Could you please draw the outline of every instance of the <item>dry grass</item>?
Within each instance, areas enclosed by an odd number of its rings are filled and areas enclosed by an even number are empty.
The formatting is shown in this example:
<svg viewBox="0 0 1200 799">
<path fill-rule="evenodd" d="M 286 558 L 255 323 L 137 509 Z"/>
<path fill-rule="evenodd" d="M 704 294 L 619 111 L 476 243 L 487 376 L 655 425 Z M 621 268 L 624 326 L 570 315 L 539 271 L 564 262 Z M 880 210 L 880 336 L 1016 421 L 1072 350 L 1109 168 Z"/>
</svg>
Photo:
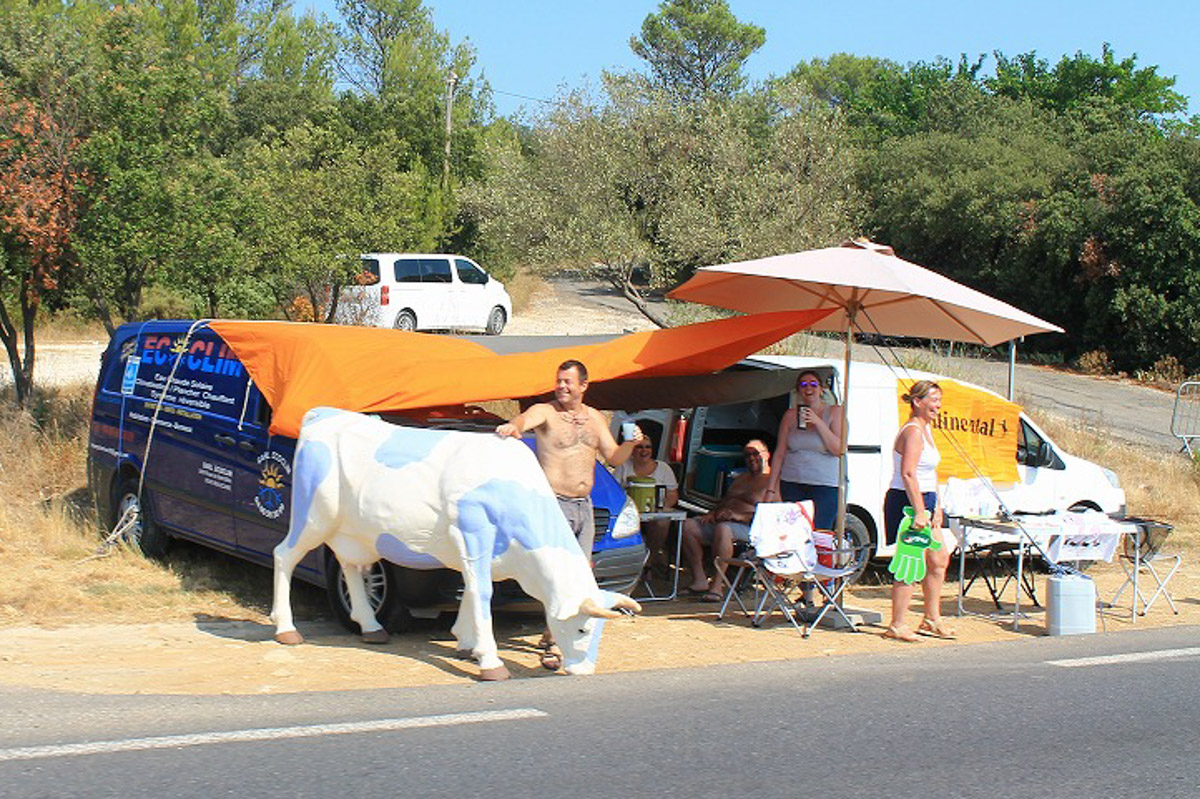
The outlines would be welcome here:
<svg viewBox="0 0 1200 799">
<path fill-rule="evenodd" d="M 203 617 L 264 619 L 269 603 L 270 575 L 267 571 L 197 547 L 182 547 L 163 563 L 153 562 L 124 546 L 101 559 L 89 559 L 103 538 L 86 492 L 85 458 L 91 395 L 90 386 L 80 385 L 61 390 L 39 390 L 28 411 L 15 410 L 10 392 L 0 393 L 0 491 L 7 500 L 0 512 L 0 625 L 52 625 L 100 620 L 145 622 Z M 320 613 L 320 594 L 301 590 L 302 612 Z"/>
<path fill-rule="evenodd" d="M 1171 540 L 1174 547 L 1194 552 L 1200 550 L 1200 464 L 1177 453 L 1159 453 L 1143 448 L 1117 442 L 1102 431 L 1052 414 L 1038 413 L 1038 422 L 1054 440 L 1070 453 L 1108 467 L 1117 473 L 1126 492 L 1127 506 L 1131 515 L 1160 520 L 1175 525 Z"/>
<path fill-rule="evenodd" d="M 527 310 L 533 297 L 544 284 L 543 280 L 530 272 L 520 268 L 512 278 L 505 282 L 505 288 L 510 296 L 514 316 L 521 314 Z"/>
</svg>

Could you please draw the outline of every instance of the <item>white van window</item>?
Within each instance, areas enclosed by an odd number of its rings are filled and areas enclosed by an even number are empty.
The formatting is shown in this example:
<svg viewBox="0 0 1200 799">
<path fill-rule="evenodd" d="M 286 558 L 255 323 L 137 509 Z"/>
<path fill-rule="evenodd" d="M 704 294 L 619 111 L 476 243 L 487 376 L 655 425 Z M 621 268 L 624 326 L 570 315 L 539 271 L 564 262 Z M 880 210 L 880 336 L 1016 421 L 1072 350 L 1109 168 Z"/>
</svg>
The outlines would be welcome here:
<svg viewBox="0 0 1200 799">
<path fill-rule="evenodd" d="M 417 283 L 421 282 L 421 261 L 413 259 L 398 259 L 394 264 L 394 282 L 399 283 Z"/>
<path fill-rule="evenodd" d="M 363 286 L 370 285 L 374 285 L 379 283 L 381 274 L 379 261 L 376 259 L 369 259 L 365 258 L 361 260 L 361 272 L 356 278 L 356 283 Z"/>
<path fill-rule="evenodd" d="M 423 259 L 419 260 L 421 272 L 421 282 L 426 283 L 452 283 L 452 278 L 449 262 L 445 259 Z"/>
<path fill-rule="evenodd" d="M 468 285 L 483 285 L 487 283 L 488 279 L 487 275 L 477 266 L 471 262 L 464 259 L 455 259 L 455 266 L 458 276 L 460 282 Z"/>
<path fill-rule="evenodd" d="M 1020 426 L 1020 430 L 1017 449 L 1017 463 L 1028 464 L 1031 457 L 1036 457 L 1044 440 L 1022 419 Z"/>
</svg>

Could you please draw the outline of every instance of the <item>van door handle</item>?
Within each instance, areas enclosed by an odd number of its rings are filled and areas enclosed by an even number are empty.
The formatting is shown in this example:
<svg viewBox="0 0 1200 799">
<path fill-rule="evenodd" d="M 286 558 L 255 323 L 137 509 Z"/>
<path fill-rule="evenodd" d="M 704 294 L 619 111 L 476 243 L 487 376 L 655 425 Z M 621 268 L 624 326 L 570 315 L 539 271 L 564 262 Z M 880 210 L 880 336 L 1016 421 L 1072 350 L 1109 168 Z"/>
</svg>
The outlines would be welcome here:
<svg viewBox="0 0 1200 799">
<path fill-rule="evenodd" d="M 242 450 L 248 452 L 254 452 L 257 448 L 254 442 L 247 440 L 242 440 L 238 442 L 238 447 Z"/>
<path fill-rule="evenodd" d="M 227 446 L 231 446 L 236 442 L 232 436 L 218 434 L 213 437 L 218 443 Z"/>
</svg>

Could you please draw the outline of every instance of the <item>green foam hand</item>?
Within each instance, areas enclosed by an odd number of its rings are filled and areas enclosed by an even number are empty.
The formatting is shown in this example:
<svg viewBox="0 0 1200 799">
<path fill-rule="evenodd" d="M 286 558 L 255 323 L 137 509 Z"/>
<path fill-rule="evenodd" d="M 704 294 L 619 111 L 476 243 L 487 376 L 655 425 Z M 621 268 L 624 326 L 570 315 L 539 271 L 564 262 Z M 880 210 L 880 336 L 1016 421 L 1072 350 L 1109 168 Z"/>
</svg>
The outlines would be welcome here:
<svg viewBox="0 0 1200 799">
<path fill-rule="evenodd" d="M 935 550 L 940 549 L 941 543 L 933 539 L 931 527 L 913 528 L 914 510 L 906 505 L 903 509 L 904 516 L 897 529 L 897 545 L 888 569 L 897 580 L 910 585 L 922 580 L 926 573 L 925 550 L 930 548 Z"/>
</svg>

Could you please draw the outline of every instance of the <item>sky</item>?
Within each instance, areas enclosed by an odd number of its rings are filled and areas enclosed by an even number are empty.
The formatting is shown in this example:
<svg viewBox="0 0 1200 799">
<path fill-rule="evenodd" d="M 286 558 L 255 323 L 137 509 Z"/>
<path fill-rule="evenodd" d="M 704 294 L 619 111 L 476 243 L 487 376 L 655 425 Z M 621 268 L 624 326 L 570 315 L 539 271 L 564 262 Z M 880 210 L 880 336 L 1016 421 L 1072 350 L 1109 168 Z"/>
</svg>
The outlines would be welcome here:
<svg viewBox="0 0 1200 799">
<path fill-rule="evenodd" d="M 1200 60 L 1197 56 L 1200 4 L 1194 0 L 1004 0 L 989 2 L 974 0 L 856 0 L 729 0 L 735 17 L 766 29 L 766 43 L 746 63 L 745 72 L 754 80 L 786 74 L 796 63 L 841 52 L 908 62 L 989 54 L 984 69 L 990 71 L 995 49 L 1010 57 L 1033 50 L 1052 64 L 1079 51 L 1098 57 L 1106 41 L 1119 59 L 1137 54 L 1137 67 L 1158 66 L 1158 74 L 1177 77 L 1175 89 L 1188 99 L 1189 115 L 1200 114 Z M 566 87 L 597 86 L 601 71 L 641 70 L 644 63 L 629 50 L 629 38 L 639 33 L 643 19 L 658 8 L 656 0 L 424 0 L 438 29 L 448 34 L 452 43 L 469 40 L 477 50 L 477 67 L 492 86 L 498 115 L 538 108 Z M 296 11 L 311 9 L 336 19 L 334 0 L 296 0 Z"/>
</svg>

